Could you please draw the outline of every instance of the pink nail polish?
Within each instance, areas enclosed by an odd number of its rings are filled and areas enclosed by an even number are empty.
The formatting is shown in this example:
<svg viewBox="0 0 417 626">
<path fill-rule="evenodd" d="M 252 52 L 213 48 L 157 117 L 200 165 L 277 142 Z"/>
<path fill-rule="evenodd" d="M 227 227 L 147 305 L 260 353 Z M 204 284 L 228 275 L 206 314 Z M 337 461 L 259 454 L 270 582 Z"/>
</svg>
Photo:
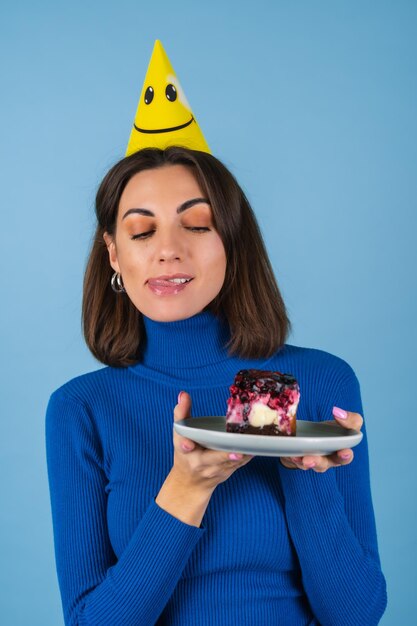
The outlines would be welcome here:
<svg viewBox="0 0 417 626">
<path fill-rule="evenodd" d="M 342 459 L 347 460 L 348 458 L 349 460 L 351 456 L 350 453 L 345 453 L 340 455 Z"/>
<path fill-rule="evenodd" d="M 340 419 L 345 419 L 348 417 L 348 413 L 344 410 L 335 406 L 334 406 L 332 412 L 334 416 L 339 418 Z"/>
<path fill-rule="evenodd" d="M 240 460 L 242 459 L 242 455 L 234 453 L 230 453 L 232 454 L 229 454 L 229 459 L 232 460 L 237 461 L 235 460 Z"/>
<path fill-rule="evenodd" d="M 304 465 L 304 467 L 308 469 L 313 469 L 311 468 L 315 467 L 316 463 L 314 461 Z"/>
<path fill-rule="evenodd" d="M 178 395 L 178 404 L 182 403 L 181 402 L 181 397 L 183 393 L 183 391 L 180 391 Z"/>
<path fill-rule="evenodd" d="M 192 446 L 191 448 L 189 444 L 182 443 L 184 444 L 181 444 L 182 449 L 187 452 L 192 450 Z"/>
</svg>

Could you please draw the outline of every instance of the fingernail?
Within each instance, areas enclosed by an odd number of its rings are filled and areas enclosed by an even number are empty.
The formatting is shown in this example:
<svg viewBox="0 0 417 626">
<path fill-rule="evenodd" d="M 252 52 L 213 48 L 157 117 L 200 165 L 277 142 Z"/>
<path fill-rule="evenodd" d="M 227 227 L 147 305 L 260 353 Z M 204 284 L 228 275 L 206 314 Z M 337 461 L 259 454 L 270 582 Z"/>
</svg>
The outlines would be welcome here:
<svg viewBox="0 0 417 626">
<path fill-rule="evenodd" d="M 182 403 L 181 402 L 181 397 L 183 393 L 183 391 L 180 391 L 178 395 L 178 404 Z"/>
<path fill-rule="evenodd" d="M 234 453 L 230 453 L 232 454 L 229 454 L 229 459 L 232 460 L 241 460 L 243 457 L 243 455 Z"/>
<path fill-rule="evenodd" d="M 183 443 L 182 442 L 181 446 L 184 451 L 191 451 L 193 449 L 189 444 Z"/>
<path fill-rule="evenodd" d="M 313 469 L 311 468 L 315 467 L 316 463 L 313 461 L 307 464 L 304 464 L 304 467 L 308 469 Z"/>
<path fill-rule="evenodd" d="M 339 418 L 340 419 L 345 419 L 348 417 L 348 413 L 344 410 L 335 406 L 334 406 L 332 412 L 334 416 Z"/>
<path fill-rule="evenodd" d="M 350 453 L 344 453 L 340 455 L 341 458 L 345 460 L 350 459 L 351 455 Z"/>
</svg>

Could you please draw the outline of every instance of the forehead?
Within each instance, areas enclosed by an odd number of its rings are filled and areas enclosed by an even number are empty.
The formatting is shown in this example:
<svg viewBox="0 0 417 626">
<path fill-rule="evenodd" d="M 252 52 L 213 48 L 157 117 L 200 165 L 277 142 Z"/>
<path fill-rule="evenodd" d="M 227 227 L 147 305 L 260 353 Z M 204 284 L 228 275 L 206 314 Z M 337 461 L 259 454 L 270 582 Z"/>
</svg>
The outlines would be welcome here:
<svg viewBox="0 0 417 626">
<path fill-rule="evenodd" d="M 148 208 L 147 204 L 162 203 L 177 203 L 202 194 L 201 189 L 191 168 L 183 165 L 165 165 L 158 168 L 146 170 L 135 174 L 128 182 L 122 194 L 119 204 L 121 208 L 141 207 Z"/>
</svg>

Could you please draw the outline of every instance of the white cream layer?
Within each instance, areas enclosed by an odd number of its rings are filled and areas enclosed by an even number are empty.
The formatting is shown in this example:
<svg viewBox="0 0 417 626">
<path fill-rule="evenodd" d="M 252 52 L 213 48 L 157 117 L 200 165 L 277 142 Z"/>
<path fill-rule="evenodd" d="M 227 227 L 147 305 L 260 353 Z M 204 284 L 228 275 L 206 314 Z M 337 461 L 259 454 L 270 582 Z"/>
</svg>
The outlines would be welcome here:
<svg viewBox="0 0 417 626">
<path fill-rule="evenodd" d="M 255 402 L 252 406 L 248 418 L 251 425 L 260 428 L 275 423 L 279 425 L 282 420 L 282 418 L 279 412 L 269 407 L 262 402 Z M 298 401 L 289 407 L 288 415 L 293 416 L 296 412 Z"/>
<path fill-rule="evenodd" d="M 252 406 L 249 414 L 248 419 L 251 425 L 259 428 L 273 423 L 278 421 L 278 415 L 277 411 L 270 408 L 262 402 L 255 402 Z"/>
</svg>

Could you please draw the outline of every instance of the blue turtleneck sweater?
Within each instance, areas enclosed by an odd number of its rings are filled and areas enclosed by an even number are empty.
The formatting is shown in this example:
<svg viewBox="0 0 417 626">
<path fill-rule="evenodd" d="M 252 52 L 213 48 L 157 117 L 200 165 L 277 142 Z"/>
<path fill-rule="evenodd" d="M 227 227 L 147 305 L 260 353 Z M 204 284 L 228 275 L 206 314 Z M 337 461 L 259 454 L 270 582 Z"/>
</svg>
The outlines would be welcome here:
<svg viewBox="0 0 417 626">
<path fill-rule="evenodd" d="M 158 506 L 154 500 L 173 464 L 173 410 L 180 390 L 191 393 L 194 415 L 225 415 L 228 388 L 239 369 L 252 367 L 292 373 L 298 379 L 301 391 L 298 420 L 331 420 L 333 405 L 362 414 L 359 384 L 349 364 L 325 352 L 286 345 L 270 359 L 250 360 L 228 356 L 224 345 L 229 336 L 227 327 L 206 311 L 187 320 L 161 323 L 145 319 L 147 340 L 142 362 L 127 368 L 106 367 L 70 380 L 51 395 L 46 416 L 46 444 L 57 569 L 66 625 L 100 626 L 274 626 L 281 625 L 370 626 L 378 623 L 386 605 L 385 582 L 380 566 L 370 488 L 366 432 L 351 464 L 322 473 L 285 469 L 277 458 L 255 457 L 214 490 L 200 528 L 182 522 Z"/>
</svg>

